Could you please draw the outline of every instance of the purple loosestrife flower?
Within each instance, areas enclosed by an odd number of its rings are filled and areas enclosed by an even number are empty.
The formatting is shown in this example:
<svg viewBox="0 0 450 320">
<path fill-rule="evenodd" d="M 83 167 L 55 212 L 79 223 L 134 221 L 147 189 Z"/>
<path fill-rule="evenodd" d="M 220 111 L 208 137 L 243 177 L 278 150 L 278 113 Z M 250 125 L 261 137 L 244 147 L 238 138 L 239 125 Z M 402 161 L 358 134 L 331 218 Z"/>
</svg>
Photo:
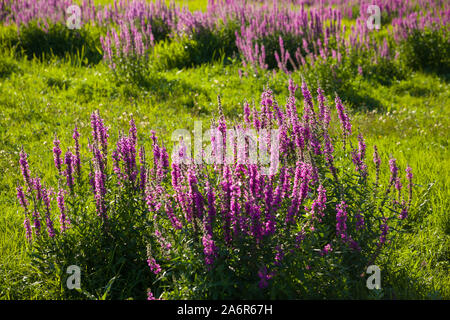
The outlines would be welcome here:
<svg viewBox="0 0 450 320">
<path fill-rule="evenodd" d="M 340 98 L 336 95 L 335 101 L 336 107 L 341 124 L 342 129 L 344 136 L 349 136 L 351 133 L 351 124 L 345 109 L 342 103 Z"/>
<path fill-rule="evenodd" d="M 288 86 L 289 94 L 292 97 L 296 96 L 295 95 L 295 93 L 298 88 L 298 84 L 297 86 L 291 78 L 290 77 Z"/>
<path fill-rule="evenodd" d="M 255 106 L 254 106 L 252 110 L 253 124 L 254 127 L 256 131 L 259 131 L 261 128 L 261 123 L 259 118 L 259 114 Z"/>
<path fill-rule="evenodd" d="M 332 144 L 331 139 L 327 132 L 325 132 L 324 135 L 324 151 L 325 159 L 332 174 L 336 176 L 336 169 L 334 165 L 334 157 L 333 152 L 334 154 L 334 148 Z"/>
<path fill-rule="evenodd" d="M 302 81 L 302 87 L 301 85 L 302 94 L 304 98 L 304 107 L 305 107 L 304 112 L 304 119 L 312 122 L 308 123 L 312 126 L 314 126 L 315 122 L 315 115 L 314 106 L 313 104 L 311 92 L 309 90 L 305 81 Z M 307 117 L 306 119 L 305 117 L 306 115 Z"/>
<path fill-rule="evenodd" d="M 53 238 L 55 235 L 55 233 L 53 225 L 53 221 L 51 220 L 50 213 L 51 207 L 49 195 L 47 189 L 43 188 L 42 192 L 44 205 L 45 205 L 46 212 L 45 217 L 46 215 L 46 222 L 47 230 L 49 237 Z"/>
<path fill-rule="evenodd" d="M 275 265 L 281 265 L 281 263 L 284 257 L 285 253 L 281 247 L 280 245 L 277 245 L 275 249 L 276 250 L 275 259 Z"/>
<path fill-rule="evenodd" d="M 68 227 L 69 221 L 66 215 L 66 209 L 65 204 L 64 193 L 63 189 L 59 189 L 58 193 L 57 200 L 58 207 L 60 211 L 60 225 L 61 231 L 62 233 L 66 231 Z"/>
<path fill-rule="evenodd" d="M 363 76 L 363 70 L 361 66 L 359 64 L 358 69 L 358 74 L 361 76 Z"/>
<path fill-rule="evenodd" d="M 325 101 L 324 92 L 320 87 L 318 87 L 317 92 L 318 93 L 317 100 L 318 100 L 319 120 L 322 124 L 324 129 L 328 128 L 328 127 L 330 120 L 330 115 L 328 107 L 325 105 Z"/>
<path fill-rule="evenodd" d="M 326 203 L 327 199 L 326 194 L 326 189 L 321 185 L 320 184 L 317 190 L 318 194 L 318 195 L 316 199 L 313 202 L 311 206 L 311 214 L 313 219 L 317 219 L 320 223 L 322 220 L 323 215 L 324 217 L 324 212 L 326 207 Z"/>
<path fill-rule="evenodd" d="M 255 239 L 258 244 L 262 239 L 263 233 L 263 231 L 261 221 L 260 222 L 261 214 L 260 208 L 259 206 L 254 204 L 249 201 L 247 201 L 245 205 L 247 214 L 250 216 L 251 222 L 250 230 L 251 234 Z"/>
<path fill-rule="evenodd" d="M 273 106 L 274 112 L 276 117 L 278 121 L 278 126 L 281 127 L 283 126 L 284 122 L 285 115 L 281 109 L 276 101 L 274 101 Z"/>
<path fill-rule="evenodd" d="M 120 155 L 117 149 L 116 149 L 112 151 L 113 166 L 113 170 L 114 172 L 117 176 L 119 185 L 122 183 L 119 181 L 123 179 L 123 177 L 120 166 Z M 94 189 L 95 191 L 95 186 Z"/>
<path fill-rule="evenodd" d="M 122 49 L 123 49 L 123 54 L 126 58 L 127 57 L 132 54 L 132 42 L 130 34 L 128 27 L 128 25 L 122 22 L 120 28 L 121 26 L 120 34 L 121 32 L 121 38 L 124 39 L 124 45 Z"/>
<path fill-rule="evenodd" d="M 73 138 L 75 142 L 75 156 L 73 161 L 75 169 L 75 172 L 77 175 L 79 177 L 81 173 L 81 159 L 80 154 L 79 135 L 77 126 L 76 125 L 73 131 Z"/>
<path fill-rule="evenodd" d="M 356 251 L 361 251 L 361 247 L 359 246 L 358 242 L 353 239 L 350 237 L 349 236 L 348 243 L 350 247 L 351 248 Z"/>
<path fill-rule="evenodd" d="M 212 238 L 211 234 L 208 233 L 203 236 L 202 241 L 204 247 L 205 261 L 206 265 L 210 265 L 214 263 L 214 259 L 217 255 L 217 248 Z"/>
<path fill-rule="evenodd" d="M 62 152 L 60 146 L 60 142 L 55 133 L 55 137 L 53 143 L 54 147 L 53 150 L 55 167 L 57 168 L 59 174 L 61 175 L 61 167 L 62 163 L 61 156 Z"/>
<path fill-rule="evenodd" d="M 22 206 L 25 211 L 26 213 L 28 209 L 28 202 L 25 196 L 23 189 L 19 184 L 16 188 L 17 193 L 17 197 L 21 206 Z"/>
<path fill-rule="evenodd" d="M 410 206 L 412 199 L 412 195 L 413 181 L 413 177 L 412 168 L 408 165 L 405 171 L 406 171 L 406 175 L 408 182 L 408 188 L 409 194 L 408 203 L 408 207 Z"/>
<path fill-rule="evenodd" d="M 362 177 L 366 177 L 367 175 L 367 167 L 362 158 L 361 159 L 361 154 L 359 151 L 353 150 L 351 151 L 352 159 L 352 160 L 355 166 L 355 170 L 360 173 L 360 174 Z"/>
<path fill-rule="evenodd" d="M 37 177 L 31 181 L 33 181 L 34 190 L 35 188 L 36 192 L 36 200 L 41 200 L 42 198 L 42 190 L 41 179 L 38 177 Z"/>
<path fill-rule="evenodd" d="M 291 206 L 289 207 L 288 212 L 286 216 L 286 223 L 293 223 L 294 221 L 294 217 L 297 213 L 298 209 L 301 204 L 299 197 L 302 174 L 303 163 L 301 162 L 297 162 L 296 167 L 295 175 L 294 179 L 294 183 L 291 196 L 292 200 Z"/>
<path fill-rule="evenodd" d="M 229 166 L 225 165 L 223 168 L 223 172 L 221 185 L 224 197 L 221 209 L 224 214 L 224 237 L 226 242 L 229 243 L 232 239 L 230 231 L 231 223 L 230 206 L 232 187 L 233 182 Z"/>
<path fill-rule="evenodd" d="M 26 238 L 30 243 L 32 240 L 32 233 L 30 221 L 27 215 L 24 220 L 24 225 Z"/>
<path fill-rule="evenodd" d="M 131 139 L 131 143 L 133 144 L 134 148 L 136 147 L 137 143 L 137 130 L 134 119 L 131 115 L 131 118 L 129 122 L 130 127 L 129 131 L 129 135 Z"/>
<path fill-rule="evenodd" d="M 161 153 L 160 158 L 161 156 L 161 161 L 162 167 L 166 169 L 170 167 L 169 160 L 169 156 L 167 151 L 164 145 L 163 145 L 161 149 Z"/>
<path fill-rule="evenodd" d="M 73 192 L 74 183 L 73 174 L 73 169 L 74 165 L 73 160 L 73 154 L 69 151 L 67 151 L 65 155 L 64 162 L 66 165 L 66 169 L 64 173 L 66 177 L 67 183 L 67 185 L 70 191 Z"/>
<path fill-rule="evenodd" d="M 149 290 L 147 294 L 147 300 L 159 300 L 157 299 L 153 296 L 153 293 Z"/>
<path fill-rule="evenodd" d="M 408 216 L 408 208 L 403 200 L 402 205 L 402 209 L 399 215 L 399 219 L 402 220 L 406 219 Z"/>
<path fill-rule="evenodd" d="M 109 136 L 108 132 L 108 128 L 104 126 L 103 121 L 103 120 L 100 116 L 98 111 L 96 111 L 91 114 L 91 120 L 92 134 L 94 142 L 94 146 L 101 148 L 102 153 L 104 161 L 106 162 L 107 157 L 107 149 L 108 143 L 107 141 Z"/>
<path fill-rule="evenodd" d="M 196 175 L 196 174 L 193 169 L 189 169 L 188 172 L 189 194 L 190 199 L 192 204 L 195 209 L 192 213 L 195 213 L 198 218 L 202 218 L 203 216 L 203 209 L 204 205 L 203 204 L 204 200 L 202 195 L 201 194 L 198 190 L 198 185 L 197 187 L 198 181 Z"/>
<path fill-rule="evenodd" d="M 365 222 L 364 217 L 360 214 L 358 213 L 355 215 L 356 219 L 356 230 L 358 231 L 364 228 L 365 226 Z"/>
<path fill-rule="evenodd" d="M 266 128 L 270 126 L 272 122 L 273 118 L 272 108 L 273 106 L 273 96 L 272 90 L 268 89 L 262 93 L 261 101 L 262 107 L 262 115 L 261 113 L 262 119 L 262 128 Z"/>
<path fill-rule="evenodd" d="M 174 213 L 172 206 L 167 201 L 165 204 L 165 210 L 170 221 L 174 229 L 180 230 L 182 229 L 182 225 Z"/>
<path fill-rule="evenodd" d="M 306 163 L 302 163 L 301 172 L 301 177 L 300 192 L 299 205 L 301 204 L 304 199 L 306 199 L 309 189 L 309 184 L 312 178 L 312 167 L 310 164 Z"/>
<path fill-rule="evenodd" d="M 159 203 L 156 198 L 155 195 L 154 186 L 153 188 L 149 182 L 146 186 L 145 191 L 145 200 L 147 205 L 150 212 L 154 212 L 155 213 L 159 210 L 160 206 Z"/>
<path fill-rule="evenodd" d="M 320 255 L 323 256 L 327 255 L 328 254 L 333 251 L 333 249 L 331 245 L 332 244 L 327 244 L 327 246 L 326 244 L 322 250 L 321 249 Z"/>
<path fill-rule="evenodd" d="M 336 228 L 336 233 L 338 237 L 345 241 L 347 240 L 347 227 L 346 223 L 347 221 L 347 212 L 346 210 L 348 206 L 346 205 L 345 201 L 341 201 L 341 203 L 336 206 L 336 221 L 337 219 Z"/>
<path fill-rule="evenodd" d="M 273 197 L 273 200 L 270 206 L 274 212 L 278 210 L 279 206 L 282 201 L 283 193 L 283 188 L 285 181 L 287 178 L 287 170 L 289 170 L 285 167 L 283 167 L 280 172 L 278 185 L 276 189 L 275 188 L 275 193 Z"/>
<path fill-rule="evenodd" d="M 98 116 L 97 112 L 94 111 L 91 115 L 90 117 L 91 121 L 92 135 L 94 144 L 99 142 L 100 138 L 99 136 L 98 119 L 97 121 Z"/>
<path fill-rule="evenodd" d="M 412 172 L 412 168 L 408 165 L 406 169 L 405 170 L 407 174 L 406 174 L 408 182 L 411 184 L 412 184 L 412 180 L 413 176 Z"/>
<path fill-rule="evenodd" d="M 211 234 L 212 232 L 212 223 L 216 215 L 215 202 L 215 197 L 214 190 L 208 180 L 206 183 L 207 194 L 208 208 L 207 220 L 205 224 L 206 231 Z"/>
<path fill-rule="evenodd" d="M 120 158 L 124 163 L 125 167 L 125 171 L 124 173 L 126 178 L 129 182 L 134 183 L 136 179 L 137 175 L 136 158 L 136 151 L 131 137 L 122 136 L 117 143 L 117 147 Z"/>
<path fill-rule="evenodd" d="M 22 146 L 22 148 L 20 152 L 20 157 L 19 162 L 23 178 L 28 189 L 29 190 L 33 189 L 32 188 L 32 184 L 27 156 Z"/>
<path fill-rule="evenodd" d="M 251 164 L 250 166 L 249 164 L 249 174 L 248 181 L 250 191 L 253 197 L 258 197 L 260 191 L 259 180 L 259 173 L 257 165 L 255 165 Z"/>
<path fill-rule="evenodd" d="M 241 195 L 241 191 L 239 186 L 238 183 L 233 183 L 231 186 L 231 192 L 230 197 L 231 195 L 230 203 L 231 223 L 231 227 L 232 227 L 235 235 L 237 236 L 239 230 L 240 224 L 240 212 L 241 208 L 239 203 L 239 199 Z"/>
<path fill-rule="evenodd" d="M 400 177 L 398 177 L 395 179 L 395 183 L 394 185 L 398 192 L 399 192 L 399 196 L 400 196 L 402 187 L 404 186 L 402 185 Z"/>
<path fill-rule="evenodd" d="M 302 126 L 298 121 L 296 118 L 294 123 L 293 121 L 293 132 L 295 144 L 302 153 L 305 148 L 305 133 Z"/>
<path fill-rule="evenodd" d="M 172 244 L 169 242 L 164 238 L 159 230 L 155 230 L 155 235 L 157 240 L 160 245 L 162 250 L 167 251 L 168 251 L 172 248 Z"/>
<path fill-rule="evenodd" d="M 108 218 L 106 213 L 105 200 L 104 198 L 106 194 L 106 189 L 104 183 L 104 174 L 99 167 L 99 166 L 98 162 L 95 166 L 96 167 L 94 175 L 95 191 L 95 195 L 97 214 L 103 220 Z"/>
<path fill-rule="evenodd" d="M 267 235 L 271 235 L 275 233 L 276 227 L 276 223 L 274 214 L 268 213 L 266 215 L 266 220 L 264 234 Z"/>
<path fill-rule="evenodd" d="M 159 164 L 159 160 L 161 157 L 161 152 L 160 148 L 158 144 L 158 139 L 156 136 L 155 130 L 154 132 L 153 130 L 151 131 L 152 147 L 154 163 L 154 167 L 157 168 Z M 182 157 L 184 156 L 179 156 Z"/>
<path fill-rule="evenodd" d="M 316 131 L 312 131 L 311 133 L 310 131 L 310 146 L 314 153 L 314 154 L 319 155 L 321 155 L 322 154 L 321 145 L 316 133 Z"/>
<path fill-rule="evenodd" d="M 172 186 L 176 191 L 179 187 L 181 176 L 181 172 L 179 167 L 176 163 L 172 163 L 172 170 L 171 174 L 172 180 Z"/>
<path fill-rule="evenodd" d="M 135 29 L 133 29 L 134 41 L 136 54 L 139 56 L 143 56 L 144 54 L 144 46 L 143 42 L 142 35 L 140 32 Z"/>
<path fill-rule="evenodd" d="M 40 220 L 40 215 L 38 211 L 34 210 L 32 215 L 33 221 L 34 232 L 36 236 L 40 236 L 41 227 Z"/>
<path fill-rule="evenodd" d="M 260 289 L 264 289 L 268 287 L 269 283 L 267 282 L 273 277 L 273 273 L 268 271 L 266 266 L 265 266 L 258 271 L 258 276 L 260 280 L 258 285 Z"/>
<path fill-rule="evenodd" d="M 157 264 L 155 259 L 153 258 L 149 258 L 147 261 L 148 265 L 153 273 L 156 275 L 161 272 L 161 268 L 159 264 Z"/>
<path fill-rule="evenodd" d="M 180 208 L 181 208 L 185 215 L 185 217 L 190 217 L 189 211 L 190 212 L 184 192 L 181 189 L 181 181 L 182 177 L 180 168 L 176 163 L 172 163 L 172 170 L 171 174 L 172 180 L 172 186 L 175 192 L 177 202 Z"/>
<path fill-rule="evenodd" d="M 383 222 L 380 226 L 381 234 L 379 240 L 378 246 L 382 246 L 386 241 L 387 234 L 389 230 L 389 227 L 387 223 L 387 219 L 385 218 Z"/>
<path fill-rule="evenodd" d="M 395 158 L 391 158 L 389 161 L 390 171 L 391 172 L 390 183 L 394 183 L 397 179 L 398 175 L 398 168 L 396 163 L 396 159 Z"/>
<path fill-rule="evenodd" d="M 366 146 L 362 133 L 358 134 L 358 155 L 360 160 L 363 161 L 365 157 L 366 150 Z"/>
</svg>

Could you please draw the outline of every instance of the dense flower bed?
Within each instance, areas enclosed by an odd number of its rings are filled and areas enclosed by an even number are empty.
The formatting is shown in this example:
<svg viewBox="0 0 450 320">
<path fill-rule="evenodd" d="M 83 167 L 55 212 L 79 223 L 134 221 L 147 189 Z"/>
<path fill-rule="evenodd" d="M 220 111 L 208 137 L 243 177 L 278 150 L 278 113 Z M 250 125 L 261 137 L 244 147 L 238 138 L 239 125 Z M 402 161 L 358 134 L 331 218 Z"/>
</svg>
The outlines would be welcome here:
<svg viewBox="0 0 450 320">
<path fill-rule="evenodd" d="M 211 37 L 221 37 L 220 30 L 229 30 L 233 39 L 227 43 L 228 48 L 222 48 L 229 54 L 234 53 L 241 57 L 244 67 L 278 69 L 287 72 L 331 58 L 338 64 L 348 56 L 363 50 L 367 61 L 376 61 L 383 58 L 394 59 L 399 54 L 388 42 L 386 37 L 379 36 L 377 30 L 368 29 L 366 21 L 369 19 L 368 4 L 362 1 L 322 1 L 318 4 L 310 1 L 266 1 L 259 2 L 233 0 L 229 1 L 210 1 L 206 12 L 192 12 L 174 4 L 168 5 L 163 1 L 152 2 L 140 1 L 116 1 L 112 4 L 101 6 L 85 0 L 80 6 L 81 10 L 80 25 L 97 25 L 105 30 L 100 38 L 105 59 L 114 70 L 117 66 L 118 61 L 146 57 L 158 41 L 169 38 L 187 37 L 197 39 L 203 37 L 204 41 L 211 42 Z M 371 2 L 380 8 L 382 23 L 391 22 L 393 27 L 392 33 L 397 42 L 407 38 L 413 30 L 423 30 L 427 28 L 442 29 L 446 32 L 450 14 L 449 4 L 444 1 L 406 1 L 379 0 Z M 44 30 L 48 30 L 50 24 L 65 24 L 69 16 L 65 10 L 73 3 L 69 0 L 60 1 L 6 0 L 0 6 L 0 19 L 6 23 L 15 23 L 19 28 L 36 22 Z M 348 26 L 342 19 L 356 18 L 354 25 Z M 207 54 L 212 56 L 214 48 L 206 46 Z"/>
</svg>

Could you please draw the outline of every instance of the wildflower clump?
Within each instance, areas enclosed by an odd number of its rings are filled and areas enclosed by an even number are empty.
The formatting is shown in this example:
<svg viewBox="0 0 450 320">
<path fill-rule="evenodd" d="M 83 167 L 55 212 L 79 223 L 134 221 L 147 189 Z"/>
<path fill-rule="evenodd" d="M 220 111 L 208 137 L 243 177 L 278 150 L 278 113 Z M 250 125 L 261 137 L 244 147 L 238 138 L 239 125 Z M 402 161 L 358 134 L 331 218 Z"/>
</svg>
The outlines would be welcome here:
<svg viewBox="0 0 450 320">
<path fill-rule="evenodd" d="M 25 234 L 33 249 L 42 259 L 34 261 L 45 276 L 51 275 L 47 265 L 57 265 L 61 271 L 66 265 L 77 265 L 88 274 L 83 287 L 94 292 L 114 279 L 110 294 L 116 298 L 176 298 L 279 298 L 336 297 L 365 286 L 365 280 L 359 277 L 389 243 L 390 237 L 407 217 L 410 208 L 413 184 L 411 167 L 401 170 L 393 157 L 387 163 L 381 160 L 380 151 L 375 147 L 373 165 L 366 156 L 366 143 L 361 133 L 355 133 L 342 100 L 336 96 L 333 109 L 319 88 L 316 102 L 305 81 L 297 93 L 297 86 L 291 80 L 285 106 L 276 101 L 269 88 L 262 93 L 259 107 L 245 104 L 243 122 L 230 122 L 224 117 L 219 99 L 219 118 L 211 122 L 209 144 L 196 151 L 203 156 L 199 162 L 183 139 L 171 148 L 173 155 L 154 131 L 150 136 L 151 144 L 149 148 L 142 143 L 135 121 L 131 116 L 128 134 L 120 131 L 115 145 L 111 143 L 110 131 L 97 111 L 91 115 L 91 135 L 84 138 L 75 126 L 73 133 L 74 146 L 68 146 L 64 156 L 57 136 L 53 148 L 57 184 L 52 186 L 42 183 L 39 178 L 33 179 L 25 149 L 20 152 L 20 165 L 24 184 L 17 187 L 17 196 L 25 214 Z M 384 176 L 383 172 L 390 172 L 389 180 L 381 181 Z M 337 135 L 329 128 L 333 126 L 339 130 Z M 83 138 L 89 142 L 83 150 Z M 402 178 L 408 190 L 405 195 Z M 335 107 L 338 115 L 331 116 Z"/>
</svg>

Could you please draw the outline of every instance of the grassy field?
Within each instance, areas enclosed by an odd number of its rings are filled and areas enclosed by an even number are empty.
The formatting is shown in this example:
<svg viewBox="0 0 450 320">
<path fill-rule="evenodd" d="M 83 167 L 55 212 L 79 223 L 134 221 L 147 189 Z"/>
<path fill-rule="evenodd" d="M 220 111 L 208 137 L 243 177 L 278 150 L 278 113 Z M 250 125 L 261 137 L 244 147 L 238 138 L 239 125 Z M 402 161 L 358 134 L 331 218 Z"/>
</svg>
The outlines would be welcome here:
<svg viewBox="0 0 450 320">
<path fill-rule="evenodd" d="M 194 120 L 202 120 L 205 128 L 212 116 L 217 115 L 217 95 L 221 96 L 226 116 L 234 118 L 241 114 L 244 100 L 258 100 L 265 85 L 269 85 L 282 105 L 287 94 L 288 76 L 282 73 L 238 77 L 239 62 L 230 60 L 208 63 L 192 68 L 164 70 L 148 74 L 145 86 L 117 82 L 108 67 L 103 62 L 89 67 L 54 57 L 43 60 L 25 58 L 3 47 L 0 56 L 0 166 L 1 170 L 0 189 L 0 299 L 37 299 L 54 297 L 56 288 L 52 284 L 35 281 L 22 225 L 23 217 L 16 199 L 15 188 L 21 178 L 18 163 L 20 149 L 23 145 L 29 154 L 30 165 L 47 179 L 53 179 L 51 172 L 53 134 L 58 134 L 63 146 L 70 143 L 72 127 L 77 123 L 83 140 L 90 134 L 89 115 L 97 108 L 107 123 L 126 130 L 130 113 L 134 116 L 141 131 L 140 140 L 150 143 L 150 130 L 155 130 L 170 146 L 170 133 L 177 128 L 193 129 Z M 413 169 L 415 185 L 414 211 L 410 215 L 406 228 L 397 238 L 393 239 L 388 251 L 381 256 L 383 297 L 393 299 L 450 299 L 450 205 L 449 182 L 450 155 L 448 147 L 450 127 L 450 86 L 447 78 L 431 73 L 410 71 L 405 80 L 397 80 L 384 84 L 361 77 L 347 80 L 363 99 L 360 105 L 354 103 L 351 114 L 356 130 L 363 133 L 369 146 L 375 144 L 383 151 L 382 158 L 385 167 L 390 153 L 396 155 L 400 168 L 405 168 L 408 163 Z M 205 8 L 206 1 L 180 1 L 195 10 Z M 300 74 L 293 74 L 293 80 L 301 82 Z M 114 141 L 119 133 L 112 131 L 111 136 Z"/>
</svg>

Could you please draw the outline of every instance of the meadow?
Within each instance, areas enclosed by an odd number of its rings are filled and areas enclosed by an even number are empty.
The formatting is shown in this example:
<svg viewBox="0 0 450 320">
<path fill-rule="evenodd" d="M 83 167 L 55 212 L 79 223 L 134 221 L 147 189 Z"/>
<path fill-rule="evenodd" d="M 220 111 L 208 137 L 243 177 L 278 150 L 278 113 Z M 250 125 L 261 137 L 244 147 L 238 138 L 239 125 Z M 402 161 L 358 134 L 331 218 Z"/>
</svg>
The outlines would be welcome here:
<svg viewBox="0 0 450 320">
<path fill-rule="evenodd" d="M 76 1 L 81 7 L 82 27 L 69 30 L 64 12 L 72 1 L 20 0 L 3 0 L 0 4 L 0 171 L 0 299 L 253 299 L 450 299 L 450 232 L 449 195 L 450 43 L 448 29 L 450 6 L 444 1 L 372 1 L 381 8 L 381 30 L 367 28 L 367 7 L 358 1 L 324 1 L 321 5 L 312 1 L 223 1 L 130 2 Z M 177 167 L 163 159 L 177 146 L 171 135 L 177 129 L 194 130 L 194 121 L 201 121 L 204 130 L 211 127 L 254 126 L 257 114 L 272 127 L 286 127 L 287 143 L 281 157 L 288 179 L 282 172 L 261 180 L 261 190 L 252 192 L 252 168 L 232 165 L 229 170 L 212 166 Z M 52 237 L 45 215 L 46 202 L 36 181 L 27 183 L 23 149 L 33 178 L 40 177 L 51 201 L 48 212 L 55 229 Z M 381 267 L 381 290 L 367 290 L 363 274 L 368 263 Z M 82 266 L 81 291 L 66 289 L 67 266 Z M 67 150 L 75 155 L 73 132 L 76 125 L 79 136 L 81 169 L 77 174 Z M 71 223 L 67 230 L 63 227 L 58 190 L 63 190 Z M 68 165 L 64 172 L 55 167 L 55 137 L 60 140 L 61 166 Z M 294 221 L 289 220 L 292 199 L 299 197 Z M 249 231 L 234 221 L 236 216 L 249 218 Z M 378 213 L 391 215 L 394 224 L 388 229 Z M 409 199 L 407 167 L 413 168 L 412 189 Z M 382 169 L 377 169 L 372 146 L 377 145 Z M 26 219 L 18 190 L 26 193 Z M 191 200 L 194 213 L 182 203 L 183 195 Z M 367 228 L 359 230 L 360 213 L 364 216 Z M 321 185 L 328 194 L 321 207 Z M 334 152 L 326 151 L 327 141 L 333 141 Z M 341 226 L 344 211 L 349 233 Z M 102 132 L 107 132 L 109 144 L 102 140 Z M 141 146 L 145 146 L 146 157 L 139 155 Z M 266 229 L 254 222 L 263 218 Z M 264 218 L 257 216 L 254 208 L 260 208 Z M 178 173 L 183 176 L 177 184 L 174 178 Z M 306 187 L 304 198 L 297 190 Z M 351 134 L 345 129 L 351 119 Z M 407 218 L 397 215 L 407 209 Z"/>
</svg>

